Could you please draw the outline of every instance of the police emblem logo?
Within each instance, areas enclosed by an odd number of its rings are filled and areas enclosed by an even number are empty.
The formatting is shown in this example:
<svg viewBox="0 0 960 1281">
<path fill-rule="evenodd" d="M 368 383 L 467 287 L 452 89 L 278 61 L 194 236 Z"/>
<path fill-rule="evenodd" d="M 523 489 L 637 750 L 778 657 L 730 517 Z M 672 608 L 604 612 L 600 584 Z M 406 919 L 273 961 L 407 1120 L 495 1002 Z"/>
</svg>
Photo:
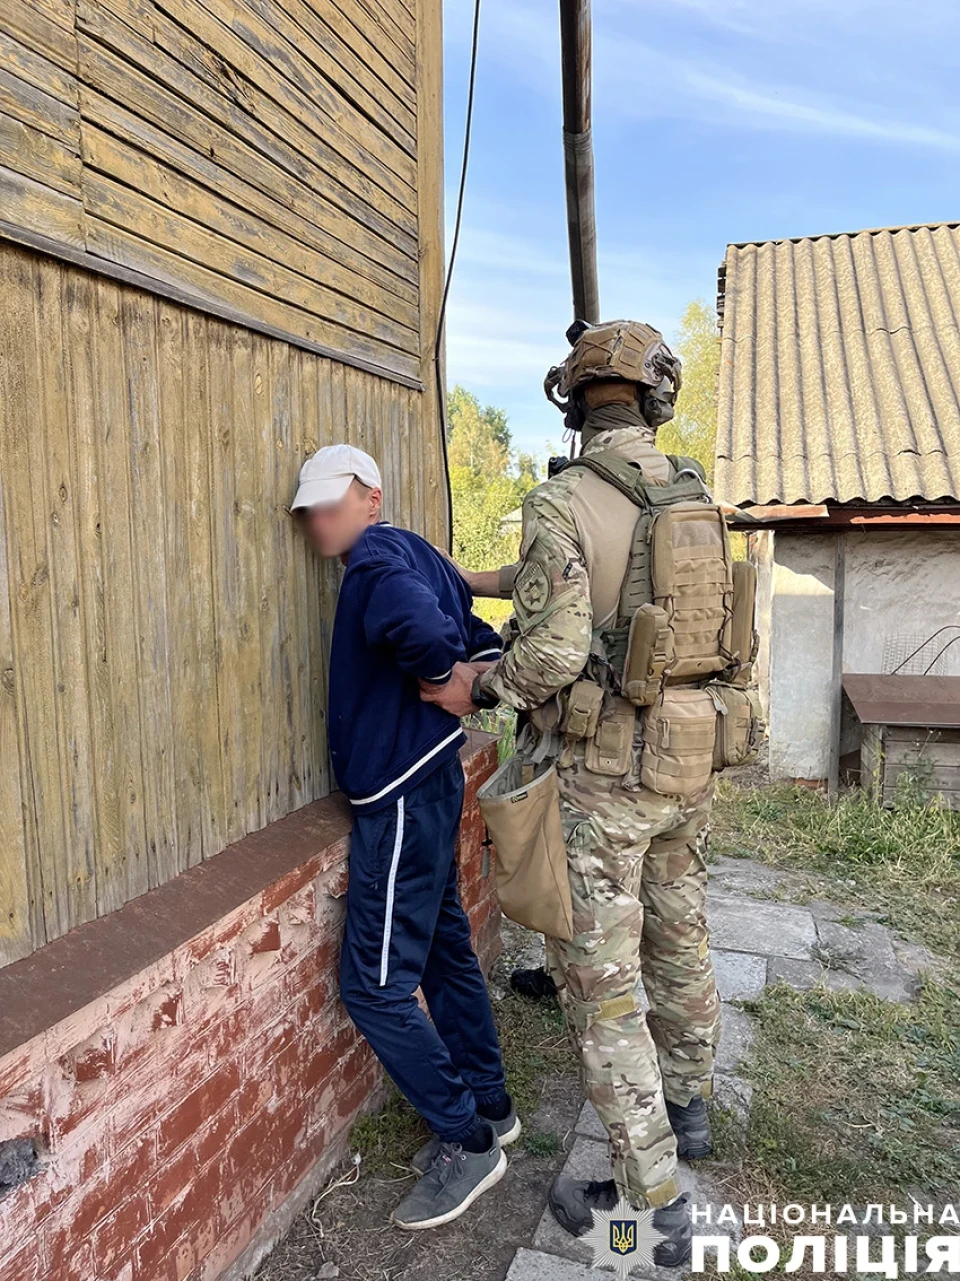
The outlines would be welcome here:
<svg viewBox="0 0 960 1281">
<path fill-rule="evenodd" d="M 518 576 L 515 586 L 515 593 L 518 601 L 529 613 L 534 614 L 543 609 L 550 599 L 551 591 L 550 580 L 544 567 L 536 561 L 528 561 Z"/>
<path fill-rule="evenodd" d="M 592 1248 L 594 1255 L 594 1267 L 614 1270 L 622 1281 L 638 1270 L 654 1268 L 654 1248 L 666 1238 L 653 1224 L 654 1210 L 636 1210 L 622 1198 L 612 1211 L 594 1211 L 593 1224 L 582 1240 Z"/>
<path fill-rule="evenodd" d="M 636 1241 L 636 1221 L 619 1219 L 609 1221 L 609 1247 L 618 1254 L 623 1255 L 635 1253 L 637 1248 Z"/>
</svg>

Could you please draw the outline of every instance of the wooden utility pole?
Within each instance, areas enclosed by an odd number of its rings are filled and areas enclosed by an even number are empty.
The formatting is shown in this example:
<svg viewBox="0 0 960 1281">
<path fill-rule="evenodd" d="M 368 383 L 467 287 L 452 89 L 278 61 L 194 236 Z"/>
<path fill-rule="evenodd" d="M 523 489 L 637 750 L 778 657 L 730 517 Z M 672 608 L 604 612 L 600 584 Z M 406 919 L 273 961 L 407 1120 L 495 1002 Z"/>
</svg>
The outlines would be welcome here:
<svg viewBox="0 0 960 1281">
<path fill-rule="evenodd" d="M 600 317 L 597 265 L 594 187 L 594 165 L 591 124 L 591 0 L 560 0 L 561 55 L 563 98 L 563 129 L 568 225 L 574 312 L 574 318 L 596 323 Z"/>
</svg>

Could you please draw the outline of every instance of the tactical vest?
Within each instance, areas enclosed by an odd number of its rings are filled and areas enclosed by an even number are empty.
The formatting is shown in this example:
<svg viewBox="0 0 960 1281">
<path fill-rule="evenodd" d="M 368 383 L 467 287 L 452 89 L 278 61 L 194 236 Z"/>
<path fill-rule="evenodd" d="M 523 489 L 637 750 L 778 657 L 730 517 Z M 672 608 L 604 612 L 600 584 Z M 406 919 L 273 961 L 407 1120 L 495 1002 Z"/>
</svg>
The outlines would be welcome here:
<svg viewBox="0 0 960 1281">
<path fill-rule="evenodd" d="M 734 581 L 729 541 L 722 513 L 709 494 L 701 465 L 691 458 L 668 455 L 674 478 L 665 484 L 646 477 L 638 465 L 607 449 L 575 458 L 567 466 L 589 469 L 626 496 L 638 509 L 626 572 L 622 581 L 614 625 L 594 631 L 589 674 L 639 706 L 650 706 L 665 685 L 696 684 L 731 668 L 738 660 L 733 648 Z"/>
</svg>

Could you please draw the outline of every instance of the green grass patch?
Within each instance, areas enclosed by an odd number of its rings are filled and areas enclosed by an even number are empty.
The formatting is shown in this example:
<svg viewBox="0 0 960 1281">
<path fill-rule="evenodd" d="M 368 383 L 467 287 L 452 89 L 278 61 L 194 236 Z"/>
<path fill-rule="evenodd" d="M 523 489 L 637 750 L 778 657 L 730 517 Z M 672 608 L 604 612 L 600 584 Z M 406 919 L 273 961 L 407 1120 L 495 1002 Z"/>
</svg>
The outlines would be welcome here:
<svg viewBox="0 0 960 1281">
<path fill-rule="evenodd" d="M 899 1005 L 862 992 L 796 991 L 781 984 L 749 1007 L 760 1023 L 755 1052 L 748 1074 L 756 1087 L 750 1126 L 746 1135 L 727 1137 L 727 1156 L 739 1156 L 743 1186 L 804 1203 L 888 1200 L 903 1202 L 907 1188 L 920 1188 L 932 1198 L 956 1196 L 959 1178 L 956 1153 L 960 1146 L 960 991 L 947 985 L 927 984 L 915 1005 Z"/>
<path fill-rule="evenodd" d="M 948 955 L 960 957 L 960 814 L 928 799 L 916 781 L 906 776 L 893 809 L 882 809 L 860 790 L 852 791 L 831 804 L 823 794 L 803 787 L 782 786 L 742 789 L 721 780 L 711 831 L 711 853 L 755 858 L 766 863 L 819 874 L 816 890 L 856 909 L 877 911 L 896 929 Z"/>
<path fill-rule="evenodd" d="M 537 1157 L 547 1157 L 555 1155 L 560 1151 L 561 1145 L 560 1136 L 555 1131 L 523 1132 L 523 1147 L 531 1155 Z"/>
<path fill-rule="evenodd" d="M 429 1139 L 430 1133 L 418 1113 L 395 1088 L 391 1087 L 392 1091 L 383 1109 L 376 1114 L 362 1117 L 352 1128 L 350 1136 L 350 1148 L 360 1155 L 362 1173 L 380 1174 L 396 1173 L 413 1155 L 417 1148 Z"/>
<path fill-rule="evenodd" d="M 568 1039 L 559 1006 L 554 1000 L 536 1002 L 530 1001 L 510 991 L 495 1007 L 495 1011 L 507 1075 L 507 1085 L 522 1121 L 526 1122 L 539 1106 L 544 1095 L 549 1095 L 552 1080 L 576 1071 L 577 1061 Z"/>
</svg>

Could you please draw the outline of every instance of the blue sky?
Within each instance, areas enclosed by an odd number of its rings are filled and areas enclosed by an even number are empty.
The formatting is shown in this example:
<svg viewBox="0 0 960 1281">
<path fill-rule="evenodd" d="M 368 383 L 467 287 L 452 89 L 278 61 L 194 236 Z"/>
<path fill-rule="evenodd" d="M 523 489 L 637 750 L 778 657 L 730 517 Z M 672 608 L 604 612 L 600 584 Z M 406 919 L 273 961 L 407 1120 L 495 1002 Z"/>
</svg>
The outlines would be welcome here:
<svg viewBox="0 0 960 1281">
<path fill-rule="evenodd" d="M 727 243 L 960 218 L 960 4 L 955 0 L 649 0 L 594 0 L 594 127 L 601 300 L 605 317 L 630 315 L 656 325 L 671 339 L 687 302 L 698 297 L 715 300 L 717 271 Z M 507 410 L 516 445 L 540 453 L 561 435 L 561 416 L 542 398 L 542 374 L 567 351 L 563 333 L 571 318 L 563 186 L 557 0 L 482 0 L 480 61 L 466 211 L 447 325 L 448 378 Z M 472 0 L 445 0 L 446 175 L 448 230 L 452 221 L 464 121 Z"/>
</svg>

